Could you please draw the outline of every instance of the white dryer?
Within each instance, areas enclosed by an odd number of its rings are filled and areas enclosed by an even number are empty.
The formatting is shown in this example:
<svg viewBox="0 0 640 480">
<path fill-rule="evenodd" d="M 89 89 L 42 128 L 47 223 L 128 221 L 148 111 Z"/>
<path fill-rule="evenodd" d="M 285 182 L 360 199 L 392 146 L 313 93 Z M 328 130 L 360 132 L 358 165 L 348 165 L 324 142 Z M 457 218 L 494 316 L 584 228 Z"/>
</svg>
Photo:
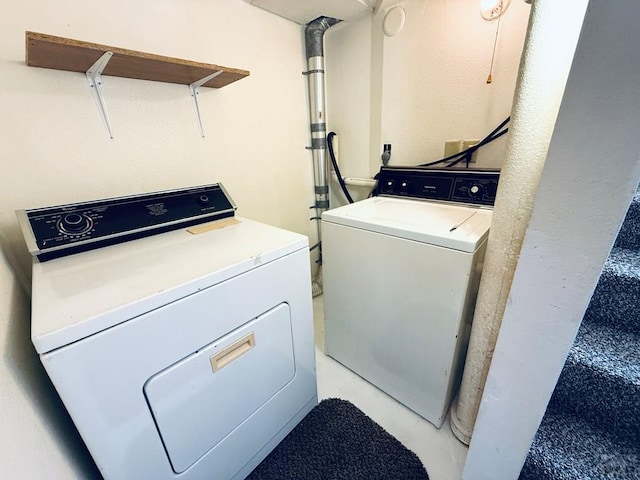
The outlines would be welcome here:
<svg viewBox="0 0 640 480">
<path fill-rule="evenodd" d="M 243 479 L 317 403 L 309 265 L 308 242 L 304 236 L 234 216 L 235 207 L 219 184 L 167 192 L 18 212 L 31 252 L 48 261 L 34 261 L 32 296 L 32 340 L 49 375 L 103 476 L 108 479 Z M 141 236 L 145 237 L 109 246 L 102 245 Z M 68 251 L 88 250 L 65 257 Z"/>
<path fill-rule="evenodd" d="M 442 425 L 461 376 L 490 224 L 498 177 L 497 171 L 458 171 L 384 167 L 378 176 L 378 196 L 324 212 L 322 217 L 325 332 L 325 352 L 438 427 Z"/>
</svg>

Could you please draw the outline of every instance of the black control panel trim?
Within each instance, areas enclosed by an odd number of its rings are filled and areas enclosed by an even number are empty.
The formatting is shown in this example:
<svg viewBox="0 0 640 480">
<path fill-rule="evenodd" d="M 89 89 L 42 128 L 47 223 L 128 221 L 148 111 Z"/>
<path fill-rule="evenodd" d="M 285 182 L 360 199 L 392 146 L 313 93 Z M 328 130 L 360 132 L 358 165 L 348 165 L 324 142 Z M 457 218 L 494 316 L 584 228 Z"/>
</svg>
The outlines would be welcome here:
<svg viewBox="0 0 640 480">
<path fill-rule="evenodd" d="M 441 169 L 419 167 L 383 166 L 377 177 L 377 184 L 374 195 L 399 197 L 444 202 L 453 202 L 472 205 L 490 207 L 494 205 L 500 172 L 496 169 L 468 169 L 462 170 L 445 168 Z"/>
<path fill-rule="evenodd" d="M 236 206 L 220 183 L 202 186 L 71 204 L 20 211 L 16 212 L 30 252 L 41 260 L 45 260 L 105 246 L 218 219 L 230 217 L 235 214 Z"/>
<path fill-rule="evenodd" d="M 204 220 L 202 218 L 178 223 L 180 225 L 167 225 L 162 227 L 156 228 L 152 231 L 148 230 L 128 233 L 126 236 L 121 236 L 97 240 L 91 243 L 81 244 L 76 245 L 63 249 L 45 252 L 37 255 L 38 260 L 42 262 L 66 256 L 91 250 L 142 238 L 149 236 L 167 232 L 181 228 L 187 228 L 194 225 L 200 224 L 206 221 L 214 221 L 208 218 Z M 214 220 L 231 217 L 234 216 L 234 212 L 230 211 L 218 216 Z"/>
</svg>

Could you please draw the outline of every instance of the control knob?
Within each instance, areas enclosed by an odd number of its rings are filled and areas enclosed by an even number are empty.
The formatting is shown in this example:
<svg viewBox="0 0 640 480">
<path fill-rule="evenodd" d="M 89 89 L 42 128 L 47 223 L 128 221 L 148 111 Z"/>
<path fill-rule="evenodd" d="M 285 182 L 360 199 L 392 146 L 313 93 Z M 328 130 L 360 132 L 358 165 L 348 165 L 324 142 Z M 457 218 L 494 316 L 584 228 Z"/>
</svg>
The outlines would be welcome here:
<svg viewBox="0 0 640 480">
<path fill-rule="evenodd" d="M 93 224 L 92 219 L 86 215 L 77 213 L 70 213 L 63 216 L 58 222 L 58 229 L 63 233 L 78 235 L 86 232 L 90 230 Z"/>
<path fill-rule="evenodd" d="M 477 196 L 481 194 L 483 190 L 483 188 L 482 186 L 477 184 L 473 184 L 469 189 L 469 193 L 473 196 Z"/>
</svg>

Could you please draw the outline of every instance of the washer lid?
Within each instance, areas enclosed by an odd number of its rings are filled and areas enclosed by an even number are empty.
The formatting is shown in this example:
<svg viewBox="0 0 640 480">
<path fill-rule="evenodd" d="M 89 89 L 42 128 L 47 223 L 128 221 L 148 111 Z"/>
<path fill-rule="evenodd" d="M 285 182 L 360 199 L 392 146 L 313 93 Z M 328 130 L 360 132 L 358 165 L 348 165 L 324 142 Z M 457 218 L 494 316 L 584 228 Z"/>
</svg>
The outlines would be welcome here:
<svg viewBox="0 0 640 480">
<path fill-rule="evenodd" d="M 478 246 L 487 236 L 491 222 L 492 210 L 458 205 L 384 197 L 374 197 L 348 205 L 324 212 L 322 217 L 323 221 L 372 231 L 467 252 L 474 252 Z"/>
</svg>

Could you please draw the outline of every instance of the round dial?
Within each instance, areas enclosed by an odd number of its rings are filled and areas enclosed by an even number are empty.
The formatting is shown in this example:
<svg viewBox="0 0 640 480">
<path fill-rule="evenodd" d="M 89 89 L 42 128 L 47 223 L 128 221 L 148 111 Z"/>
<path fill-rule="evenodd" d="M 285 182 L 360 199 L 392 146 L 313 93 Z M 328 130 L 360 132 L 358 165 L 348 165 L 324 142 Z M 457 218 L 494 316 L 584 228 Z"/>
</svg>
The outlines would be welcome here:
<svg viewBox="0 0 640 480">
<path fill-rule="evenodd" d="M 201 206 L 205 207 L 209 205 L 210 203 L 210 198 L 209 196 L 205 194 L 200 194 L 197 201 Z"/>
<path fill-rule="evenodd" d="M 469 189 L 470 194 L 474 196 L 476 196 L 482 193 L 483 188 L 480 185 L 474 184 Z"/>
<path fill-rule="evenodd" d="M 63 233 L 77 235 L 85 233 L 91 229 L 93 225 L 93 222 L 91 218 L 84 214 L 76 213 L 70 213 L 63 216 L 58 222 L 58 229 Z"/>
</svg>

